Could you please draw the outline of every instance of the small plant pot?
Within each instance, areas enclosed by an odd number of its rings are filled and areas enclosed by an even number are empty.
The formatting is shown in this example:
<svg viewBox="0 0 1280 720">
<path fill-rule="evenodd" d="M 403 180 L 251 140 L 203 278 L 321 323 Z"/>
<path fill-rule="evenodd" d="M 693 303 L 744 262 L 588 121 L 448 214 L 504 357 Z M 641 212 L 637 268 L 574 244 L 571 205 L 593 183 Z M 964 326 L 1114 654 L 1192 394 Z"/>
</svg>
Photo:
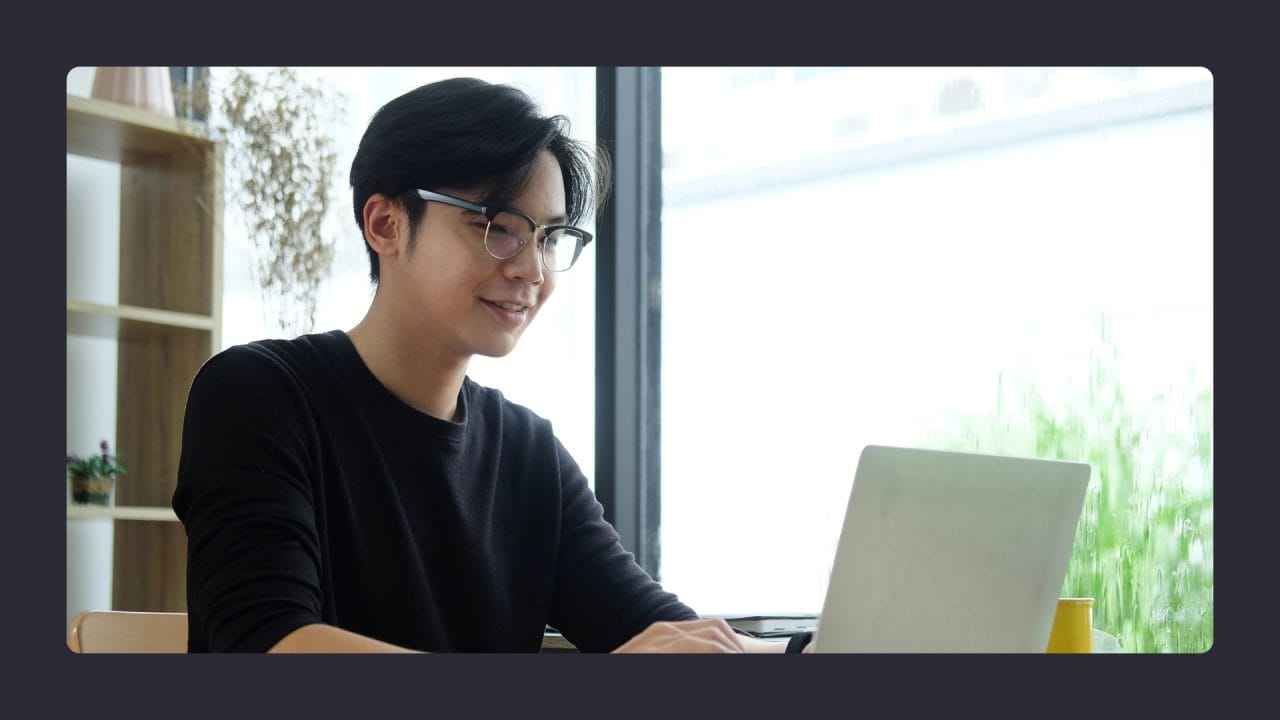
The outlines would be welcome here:
<svg viewBox="0 0 1280 720">
<path fill-rule="evenodd" d="M 108 506 L 112 504 L 112 492 L 114 483 L 113 479 L 99 476 L 85 477 L 70 476 L 72 501 L 77 504 Z"/>
</svg>

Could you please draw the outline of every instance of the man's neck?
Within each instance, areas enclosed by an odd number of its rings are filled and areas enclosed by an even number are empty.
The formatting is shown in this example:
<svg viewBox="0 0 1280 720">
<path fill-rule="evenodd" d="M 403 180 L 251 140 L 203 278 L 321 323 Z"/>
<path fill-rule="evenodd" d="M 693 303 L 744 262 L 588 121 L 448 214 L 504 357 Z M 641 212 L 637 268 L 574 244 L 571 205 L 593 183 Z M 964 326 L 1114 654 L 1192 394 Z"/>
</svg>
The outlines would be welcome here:
<svg viewBox="0 0 1280 720">
<path fill-rule="evenodd" d="M 364 319 L 347 333 L 361 358 L 378 381 L 394 395 L 411 407 L 431 416 L 448 421 L 457 421 L 457 398 L 467 370 L 468 360 L 446 352 L 437 345 L 424 341 L 409 341 L 404 333 L 398 332 L 393 324 L 380 317 L 371 309 Z"/>
</svg>

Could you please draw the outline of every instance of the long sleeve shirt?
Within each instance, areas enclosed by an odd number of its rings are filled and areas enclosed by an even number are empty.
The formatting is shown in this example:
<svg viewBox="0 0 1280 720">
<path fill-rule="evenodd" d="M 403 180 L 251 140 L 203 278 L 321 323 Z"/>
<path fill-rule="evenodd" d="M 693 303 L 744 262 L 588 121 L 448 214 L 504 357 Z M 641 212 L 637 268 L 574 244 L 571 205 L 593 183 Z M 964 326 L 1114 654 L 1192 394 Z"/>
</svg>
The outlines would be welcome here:
<svg viewBox="0 0 1280 720">
<path fill-rule="evenodd" d="M 544 419 L 467 378 L 458 396 L 460 422 L 443 421 L 413 409 L 384 388 L 364 364 L 345 332 L 335 331 L 287 340 L 265 340 L 229 348 L 210 359 L 194 378 L 186 410 L 179 475 L 172 505 L 187 532 L 187 593 L 190 651 L 265 651 L 290 632 L 310 623 L 325 623 L 408 648 L 430 651 L 538 652 L 548 624 L 585 652 L 611 651 L 657 620 L 695 619 L 698 615 L 652 579 L 622 546 L 583 474 Z"/>
</svg>

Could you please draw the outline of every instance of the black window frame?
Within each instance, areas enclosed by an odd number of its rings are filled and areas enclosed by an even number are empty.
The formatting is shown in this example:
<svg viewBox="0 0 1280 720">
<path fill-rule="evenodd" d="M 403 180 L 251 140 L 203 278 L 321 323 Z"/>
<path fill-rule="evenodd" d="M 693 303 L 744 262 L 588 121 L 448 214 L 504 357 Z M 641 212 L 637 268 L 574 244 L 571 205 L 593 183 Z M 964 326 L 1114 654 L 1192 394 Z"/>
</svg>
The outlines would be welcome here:
<svg viewBox="0 0 1280 720">
<path fill-rule="evenodd" d="M 613 158 L 611 199 L 597 211 L 595 460 L 594 487 L 607 521 L 615 527 L 624 546 L 650 575 L 660 581 L 660 506 L 661 213 L 662 209 L 660 67 L 597 67 L 596 74 L 597 141 Z"/>
</svg>

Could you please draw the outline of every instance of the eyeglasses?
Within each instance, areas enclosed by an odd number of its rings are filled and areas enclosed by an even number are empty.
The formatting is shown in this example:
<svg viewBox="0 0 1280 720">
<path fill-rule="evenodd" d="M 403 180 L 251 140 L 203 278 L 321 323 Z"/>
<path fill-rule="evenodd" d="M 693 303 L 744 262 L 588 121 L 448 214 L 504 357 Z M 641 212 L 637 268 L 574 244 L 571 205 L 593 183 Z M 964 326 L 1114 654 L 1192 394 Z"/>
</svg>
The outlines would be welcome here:
<svg viewBox="0 0 1280 720">
<path fill-rule="evenodd" d="M 566 271 L 575 264 L 584 246 L 592 240 L 593 235 L 581 229 L 565 225 L 539 225 L 531 218 L 520 211 L 508 208 L 490 208 L 444 194 L 418 189 L 416 194 L 424 200 L 444 203 L 483 216 L 486 222 L 482 225 L 478 222 L 472 223 L 478 236 L 483 235 L 483 247 L 493 257 L 500 260 L 512 259 L 533 239 L 539 230 L 543 231 L 543 239 L 539 245 L 540 256 L 545 267 L 556 272 Z"/>
</svg>

